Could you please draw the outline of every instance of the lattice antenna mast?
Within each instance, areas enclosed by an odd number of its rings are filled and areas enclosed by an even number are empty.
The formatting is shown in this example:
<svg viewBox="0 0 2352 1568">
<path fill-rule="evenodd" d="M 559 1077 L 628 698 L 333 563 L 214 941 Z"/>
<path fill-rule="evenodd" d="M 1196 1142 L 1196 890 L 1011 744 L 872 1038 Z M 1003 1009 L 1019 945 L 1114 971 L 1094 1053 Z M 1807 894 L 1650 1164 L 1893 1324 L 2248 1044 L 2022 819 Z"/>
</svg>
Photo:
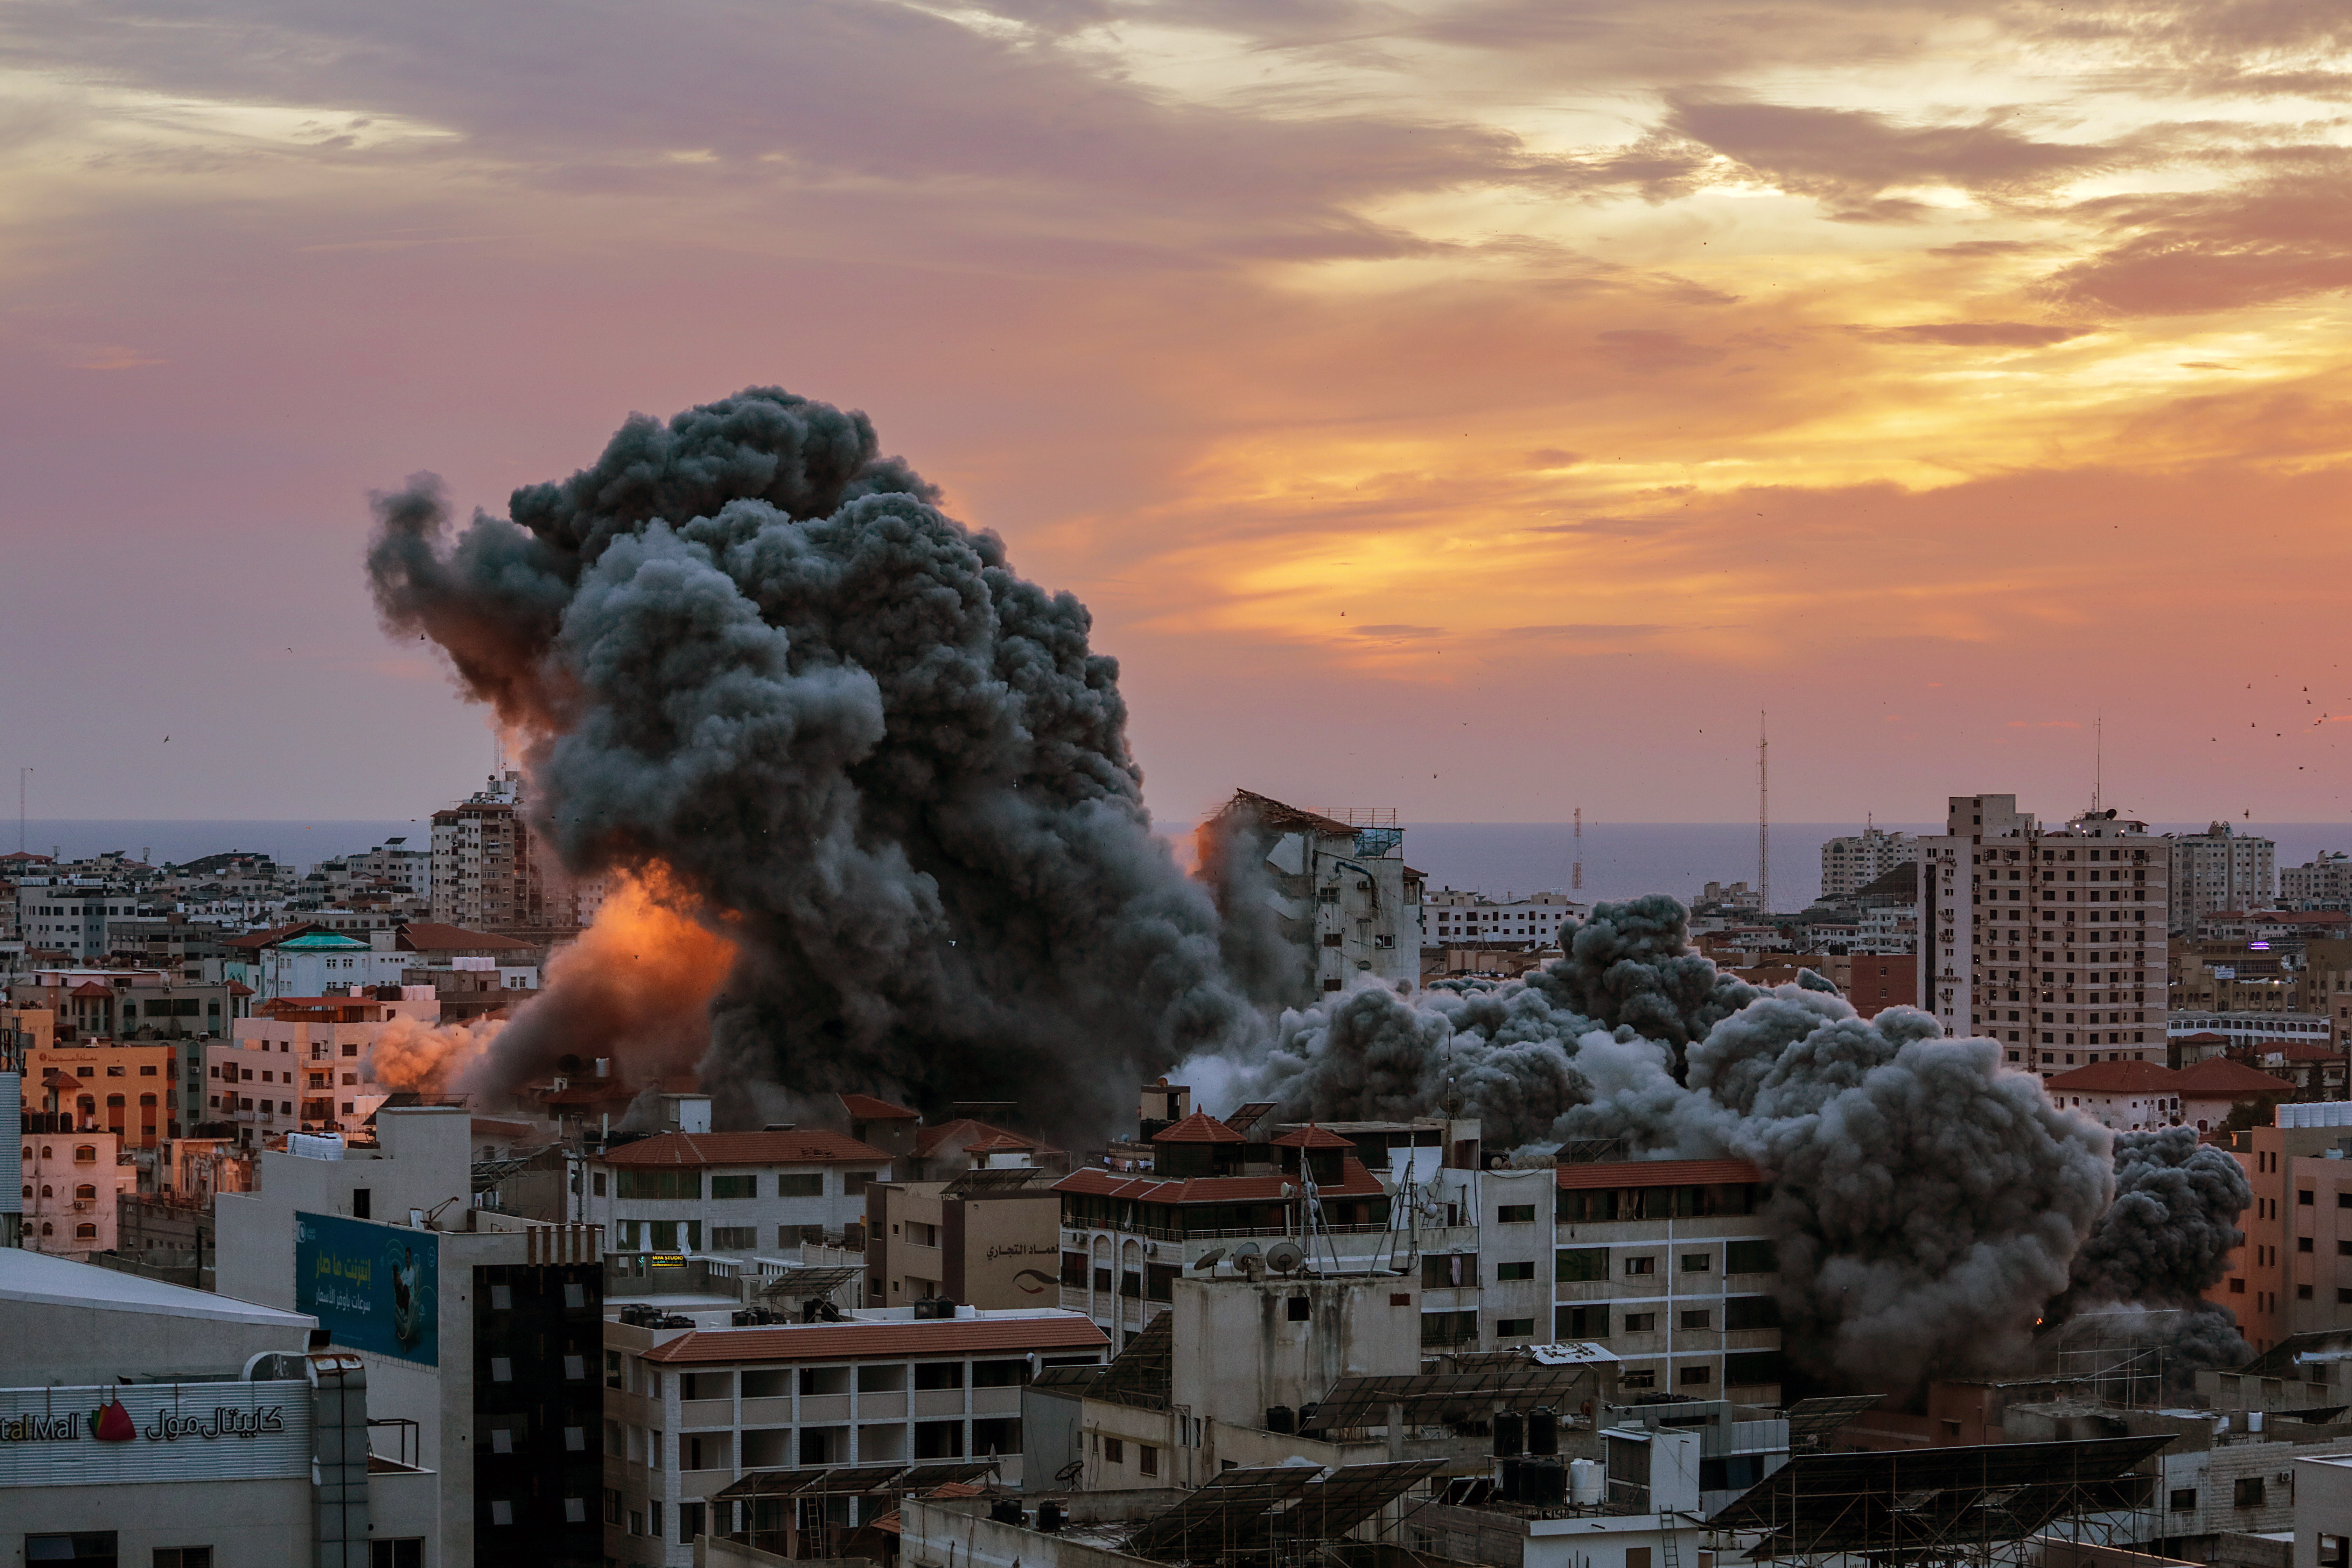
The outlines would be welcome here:
<svg viewBox="0 0 2352 1568">
<path fill-rule="evenodd" d="M 1758 841 L 1759 874 L 1758 884 L 1760 912 L 1769 915 L 1773 910 L 1770 888 L 1769 785 L 1769 743 L 1766 711 L 1759 709 L 1759 835 Z"/>
</svg>

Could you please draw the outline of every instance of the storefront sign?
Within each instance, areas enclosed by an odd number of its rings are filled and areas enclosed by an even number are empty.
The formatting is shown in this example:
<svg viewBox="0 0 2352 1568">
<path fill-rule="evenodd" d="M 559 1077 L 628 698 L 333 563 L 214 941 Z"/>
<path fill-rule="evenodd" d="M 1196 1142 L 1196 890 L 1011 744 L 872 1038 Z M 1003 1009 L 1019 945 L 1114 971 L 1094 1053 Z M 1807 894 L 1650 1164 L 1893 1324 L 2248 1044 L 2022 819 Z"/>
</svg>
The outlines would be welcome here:
<svg viewBox="0 0 2352 1568">
<path fill-rule="evenodd" d="M 296 1310 L 314 1314 L 336 1345 L 430 1366 L 438 1364 L 438 1235 L 408 1226 L 299 1212 L 296 1214 Z"/>
<path fill-rule="evenodd" d="M 0 1389 L 0 1487 L 143 1483 L 211 1479 L 294 1479 L 310 1476 L 310 1391 L 303 1380 L 234 1382 Z"/>
</svg>

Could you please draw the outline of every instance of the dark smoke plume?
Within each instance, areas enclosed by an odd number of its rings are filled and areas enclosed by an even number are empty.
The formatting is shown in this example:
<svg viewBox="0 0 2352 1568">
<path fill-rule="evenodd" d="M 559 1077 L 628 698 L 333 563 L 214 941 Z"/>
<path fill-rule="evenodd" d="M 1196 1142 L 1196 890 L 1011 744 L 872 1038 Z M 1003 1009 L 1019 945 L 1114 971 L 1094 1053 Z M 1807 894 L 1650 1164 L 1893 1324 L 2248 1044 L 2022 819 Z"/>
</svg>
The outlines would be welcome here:
<svg viewBox="0 0 2352 1568">
<path fill-rule="evenodd" d="M 840 1089 L 900 1094 L 920 1102 L 1013 1098 L 1045 1129 L 1096 1135 L 1131 1108 L 1133 1089 L 1201 1047 L 1236 1047 L 1258 1026 L 1221 961 L 1215 910 L 1149 830 L 1112 659 L 1091 651 L 1084 606 L 1020 579 L 994 534 L 969 530 L 939 510 L 938 492 L 879 448 L 866 416 L 758 387 L 661 422 L 633 416 L 591 469 L 514 492 L 505 519 L 477 513 L 450 545 L 441 489 L 428 475 L 379 500 L 368 570 L 388 626 L 429 637 L 447 651 L 467 690 L 530 734 L 535 814 L 573 873 L 651 867 L 737 946 L 700 1072 L 726 1114 L 749 1120 L 759 1083 L 807 1096 Z M 509 1079 L 547 1065 L 499 1051 Z M 509 1030 L 543 1054 L 559 1030 Z"/>
<path fill-rule="evenodd" d="M 2177 1310 L 2169 1337 L 2192 1365 L 2238 1365 L 2253 1353 L 2239 1335 L 2234 1313 L 2203 1297 L 2225 1275 L 2229 1254 L 2246 1240 L 2235 1223 L 2253 1200 L 2251 1184 L 2239 1163 L 2225 1151 L 2200 1142 L 2189 1128 L 2119 1134 L 2115 1147 L 2116 1196 L 2074 1258 L 2070 1289 L 2053 1312 L 2057 1317 L 2099 1312 L 2118 1304 Z"/>
<path fill-rule="evenodd" d="M 1683 910 L 1667 898 L 1596 906 L 1590 920 L 1563 926 L 1563 958 L 1517 981 L 1434 990 L 1417 1004 L 1375 988 L 1284 1016 L 1276 1050 L 1250 1087 L 1281 1101 L 1288 1114 L 1336 1119 L 1425 1113 L 1451 1084 L 1493 1147 L 1615 1138 L 1629 1157 L 1748 1158 L 1772 1182 L 1789 1344 L 1818 1370 L 1909 1383 L 1932 1368 L 1955 1372 L 2005 1367 L 2021 1356 L 2040 1306 L 2066 1287 L 2073 1257 L 2109 1200 L 2108 1132 L 2053 1105 L 2032 1075 L 2006 1070 L 1992 1041 L 1946 1039 L 1929 1015 L 1896 1007 L 1866 1021 L 1816 983 L 1758 992 L 1686 949 Z"/>
</svg>

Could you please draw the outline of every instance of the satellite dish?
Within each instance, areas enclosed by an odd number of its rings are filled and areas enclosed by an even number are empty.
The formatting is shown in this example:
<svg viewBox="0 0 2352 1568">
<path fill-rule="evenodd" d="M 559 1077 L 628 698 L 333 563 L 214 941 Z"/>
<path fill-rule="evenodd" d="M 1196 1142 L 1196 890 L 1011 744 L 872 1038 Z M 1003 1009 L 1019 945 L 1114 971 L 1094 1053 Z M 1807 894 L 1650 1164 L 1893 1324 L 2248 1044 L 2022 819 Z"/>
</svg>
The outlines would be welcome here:
<svg viewBox="0 0 2352 1568">
<path fill-rule="evenodd" d="M 1265 1250 L 1265 1262 L 1274 1269 L 1286 1275 L 1299 1268 L 1305 1261 L 1305 1253 L 1294 1241 L 1285 1239 L 1274 1243 Z"/>
<path fill-rule="evenodd" d="M 1223 1248 L 1213 1248 L 1197 1259 L 1193 1265 L 1194 1268 L 1205 1271 L 1213 1271 L 1215 1266 L 1224 1254 Z"/>
<path fill-rule="evenodd" d="M 1257 1244 L 1246 1242 L 1234 1249 L 1231 1261 L 1237 1271 L 1246 1274 L 1250 1274 L 1263 1269 L 1265 1261 Z"/>
</svg>

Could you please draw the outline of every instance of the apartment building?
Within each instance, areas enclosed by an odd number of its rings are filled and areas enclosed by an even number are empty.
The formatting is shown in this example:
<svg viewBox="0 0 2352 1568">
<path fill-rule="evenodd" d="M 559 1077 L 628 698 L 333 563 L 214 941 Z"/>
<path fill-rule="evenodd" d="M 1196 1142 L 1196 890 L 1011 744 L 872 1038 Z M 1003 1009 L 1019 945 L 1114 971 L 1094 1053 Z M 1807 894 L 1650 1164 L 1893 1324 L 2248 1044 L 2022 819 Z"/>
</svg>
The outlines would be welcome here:
<svg viewBox="0 0 2352 1568">
<path fill-rule="evenodd" d="M 1481 1222 L 1498 1191 L 1540 1186 L 1540 1173 L 1480 1172 L 1475 1121 L 1283 1128 L 1255 1103 L 1238 1110 L 1229 1123 L 1199 1111 L 1151 1137 L 1149 1172 L 1079 1170 L 1052 1184 L 1061 1198 L 1060 1304 L 1102 1325 L 1122 1347 L 1169 1307 L 1176 1279 L 1211 1256 L 1255 1256 L 1285 1238 L 1311 1252 L 1317 1267 L 1339 1273 L 1419 1267 L 1425 1283 L 1439 1269 L 1444 1283 L 1424 1291 L 1420 1331 L 1431 1352 L 1492 1342 L 1502 1322 L 1515 1342 L 1541 1332 L 1540 1302 L 1517 1300 L 1507 1311 L 1489 1305 L 1487 1271 L 1505 1262 L 1514 1265 L 1507 1283 L 1517 1287 L 1541 1279 L 1540 1199 L 1508 1203 L 1517 1247 L 1504 1250 Z"/>
<path fill-rule="evenodd" d="M 2267 909 L 2274 905 L 2275 843 L 2268 838 L 2240 832 L 2225 821 L 2215 821 L 2204 834 L 2167 836 L 2169 856 L 2168 925 L 2173 931 L 2189 931 L 2207 917 L 2218 912 Z"/>
<path fill-rule="evenodd" d="M 77 1131 L 60 1117 L 35 1111 L 25 1115 L 21 1143 L 21 1245 L 34 1251 L 79 1258 L 115 1249 L 118 1237 L 118 1200 L 121 1194 L 137 1191 L 137 1171 L 122 1162 L 120 1136 L 109 1131 Z"/>
<path fill-rule="evenodd" d="M 1559 1166 L 1554 1173 L 1553 1340 L 1604 1343 L 1618 1358 L 1618 1385 L 1627 1393 L 1779 1405 L 1782 1374 L 1776 1247 L 1762 1212 L 1770 1191 L 1761 1172 L 1748 1161 L 1633 1161 Z"/>
<path fill-rule="evenodd" d="M 782 1535 L 791 1499 L 760 1503 L 756 1473 L 852 1466 L 969 1465 L 969 1473 L 1018 1489 L 1024 1479 L 1023 1388 L 1040 1369 L 1099 1364 L 1107 1345 L 1102 1331 L 1081 1315 L 1052 1308 L 998 1312 L 957 1307 L 952 1317 L 918 1317 L 916 1306 L 854 1310 L 845 1321 L 738 1327 L 727 1308 L 675 1312 L 678 1299 L 658 1295 L 636 1302 L 617 1293 L 606 1302 L 604 1356 L 604 1552 L 608 1562 L 685 1568 L 698 1561 L 694 1538 L 741 1529 Z M 854 1499 L 828 1498 L 791 1523 L 811 1534 L 834 1537 L 873 1525 L 898 1500 L 879 1491 Z"/>
<path fill-rule="evenodd" d="M 374 1077 L 376 1044 L 399 1019 L 435 1025 L 441 1012 L 430 987 L 384 987 L 352 994 L 283 995 L 265 1003 L 256 1016 L 236 1021 L 230 1039 L 206 1045 L 204 1104 L 194 1122 L 233 1124 L 248 1143 L 260 1133 L 344 1130 L 360 1125 L 394 1092 Z"/>
<path fill-rule="evenodd" d="M 2183 1075 L 2163 1066 L 2161 1048 L 2151 1061 L 2142 1047 L 2128 1054 L 2127 1059 L 2097 1062 L 2044 1078 L 2045 1089 L 2059 1108 L 2079 1110 L 2117 1131 L 2137 1131 L 2182 1125 Z"/>
<path fill-rule="evenodd" d="M 101 963 L 110 950 L 110 921 L 136 918 L 143 912 L 137 893 L 118 882 L 88 883 L 76 879 L 28 877 L 18 881 L 16 890 L 16 931 L 31 951 L 65 954 L 68 960 Z"/>
<path fill-rule="evenodd" d="M 128 1149 L 152 1149 L 163 1140 L 176 1135 L 179 1109 L 175 1087 L 179 1047 L 173 1044 L 115 1044 L 32 1046 L 24 1054 L 28 1104 L 52 1113 L 63 1113 L 79 1129 L 110 1131 Z"/>
<path fill-rule="evenodd" d="M 677 1096 L 685 1110 L 680 1123 L 689 1129 L 620 1143 L 586 1161 L 583 1218 L 603 1227 L 614 1252 L 697 1253 L 799 1257 L 803 1245 L 862 1240 L 870 1184 L 889 1181 L 892 1163 L 887 1152 L 835 1131 L 709 1132 L 708 1096 Z"/>
<path fill-rule="evenodd" d="M 1838 837 L 1825 841 L 1821 849 L 1821 901 L 1832 901 L 1849 897 L 1900 865 L 1916 862 L 1919 843 L 1915 836 L 1869 827 L 1861 835 Z"/>
<path fill-rule="evenodd" d="M 1439 946 L 1464 942 L 1516 944 L 1528 947 L 1550 947 L 1558 945 L 1559 926 L 1570 919 L 1580 920 L 1590 912 L 1590 905 L 1571 901 L 1564 893 L 1538 891 L 1524 898 L 1496 901 L 1482 894 L 1448 889 L 1423 893 L 1424 942 Z"/>
<path fill-rule="evenodd" d="M 2242 1332 L 2257 1352 L 2266 1352 L 2292 1335 L 2352 1329 L 2352 1162 L 2340 1157 L 2352 1121 L 2352 1104 L 2281 1106 L 2280 1120 L 2319 1124 L 2261 1127 L 2227 1135 L 2226 1148 L 2245 1173 L 2254 1194 L 2253 1205 L 2238 1218 L 2246 1243 L 2229 1256 L 2225 1277 L 2207 1292 L 2207 1299 L 2235 1312 Z"/>
<path fill-rule="evenodd" d="M 1209 826 L 1213 829 L 1246 824 L 1264 858 L 1262 870 L 1274 888 L 1276 924 L 1293 948 L 1299 1000 L 1344 989 L 1360 975 L 1407 991 L 1418 986 L 1424 934 L 1423 877 L 1403 859 L 1403 834 L 1391 809 L 1333 808 L 1332 814 L 1304 810 L 1245 791 L 1237 791 Z"/>
<path fill-rule="evenodd" d="M 2008 794 L 1949 797 L 1946 834 L 1921 837 L 1919 1005 L 1937 1016 L 1948 1037 L 1987 1037 L 2001 1043 L 2009 1064 L 2046 1073 L 2087 1064 L 2096 1053 L 2163 1041 L 2166 1018 L 2166 933 L 2164 927 L 2170 856 L 2143 824 L 2105 812 L 2075 816 L 2062 828 L 2045 829 Z"/>
</svg>

